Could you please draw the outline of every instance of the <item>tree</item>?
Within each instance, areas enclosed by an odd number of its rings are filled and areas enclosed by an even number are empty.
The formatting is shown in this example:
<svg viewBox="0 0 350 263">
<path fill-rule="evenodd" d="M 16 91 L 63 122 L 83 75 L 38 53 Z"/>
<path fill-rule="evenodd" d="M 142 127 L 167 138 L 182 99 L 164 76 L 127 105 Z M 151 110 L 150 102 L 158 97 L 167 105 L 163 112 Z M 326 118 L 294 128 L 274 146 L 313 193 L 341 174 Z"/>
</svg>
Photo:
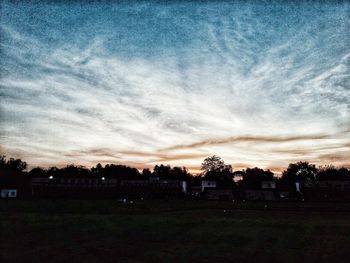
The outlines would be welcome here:
<svg viewBox="0 0 350 263">
<path fill-rule="evenodd" d="M 172 168 L 170 173 L 171 177 L 170 179 L 179 180 L 186 180 L 188 177 L 188 172 L 186 168 L 184 167 L 174 167 Z"/>
<path fill-rule="evenodd" d="M 152 174 L 153 173 L 149 170 L 151 169 L 145 168 L 142 170 L 142 176 L 146 179 L 148 179 Z"/>
<path fill-rule="evenodd" d="M 115 164 L 108 165 L 108 163 L 102 171 L 102 174 L 107 178 L 115 178 L 121 180 L 134 180 L 141 179 L 142 177 L 138 170 L 135 168 L 123 165 L 113 165 Z"/>
<path fill-rule="evenodd" d="M 171 172 L 171 167 L 169 165 L 165 165 L 161 164 L 162 165 L 155 165 L 152 175 L 161 179 L 168 179 L 172 176 L 170 174 Z"/>
<path fill-rule="evenodd" d="M 56 167 L 50 167 L 47 171 L 47 173 L 46 171 L 48 177 L 51 176 L 55 177 L 59 177 L 62 176 L 63 172 L 62 169 L 60 169 Z"/>
<path fill-rule="evenodd" d="M 223 188 L 231 188 L 233 187 L 233 183 L 232 166 L 230 165 L 226 165 L 224 161 L 219 156 L 213 155 L 213 156 L 205 158 L 201 166 L 201 169 L 205 171 L 203 172 L 205 173 L 203 177 L 208 180 L 213 180 L 217 182 L 218 187 Z"/>
<path fill-rule="evenodd" d="M 62 172 L 64 176 L 69 177 L 82 177 L 89 176 L 90 174 L 90 170 L 85 167 L 80 165 L 78 166 L 71 164 L 62 169 Z"/>
<path fill-rule="evenodd" d="M 170 165 L 166 165 L 160 164 L 162 165 L 156 165 L 153 170 L 152 176 L 158 177 L 161 179 L 180 180 L 186 180 L 189 176 L 187 169 L 184 167 L 173 167 L 173 169 Z M 145 173 L 148 173 L 149 171 L 148 169 L 144 169 Z"/>
<path fill-rule="evenodd" d="M 205 172 L 214 172 L 212 171 L 219 172 L 224 170 L 228 170 L 232 171 L 232 169 L 231 165 L 226 165 L 224 161 L 218 156 L 214 155 L 204 159 L 203 163 L 201 165 L 201 169 Z"/>
<path fill-rule="evenodd" d="M 340 179 L 341 180 L 350 180 L 350 170 L 344 167 L 342 167 L 338 169 L 338 175 Z"/>
<path fill-rule="evenodd" d="M 39 167 L 35 167 L 37 168 L 33 168 L 29 173 L 30 176 L 35 177 L 44 177 L 48 176 L 46 174 L 46 170 L 43 169 Z"/>
<path fill-rule="evenodd" d="M 27 163 L 23 161 L 20 159 L 11 158 L 7 160 L 6 161 L 6 156 L 2 155 L 0 158 L 0 168 L 1 170 L 5 170 L 14 173 L 22 173 L 27 167 Z"/>
<path fill-rule="evenodd" d="M 316 179 L 320 181 L 325 180 L 350 180 L 350 170 L 344 167 L 338 168 L 332 165 L 328 165 L 330 166 L 326 166 L 320 167 L 318 172 L 316 176 Z"/>
<path fill-rule="evenodd" d="M 7 161 L 6 160 L 6 156 L 5 155 L 1 155 L 0 158 L 0 168 L 3 169 L 6 165 Z"/>
<path fill-rule="evenodd" d="M 269 170 L 264 170 L 260 168 L 256 167 L 252 168 L 248 168 L 244 171 L 241 173 L 243 178 L 242 182 L 244 186 L 250 189 L 260 189 L 261 185 L 261 182 L 264 181 L 273 180 L 273 173 Z"/>
<path fill-rule="evenodd" d="M 318 170 L 315 165 L 311 164 L 307 162 L 300 162 L 302 161 L 295 163 L 290 163 L 286 171 L 284 171 L 282 175 L 282 179 L 290 183 L 294 183 L 298 181 L 310 181 L 315 180 L 315 177 L 318 171 Z"/>
<path fill-rule="evenodd" d="M 97 167 L 92 167 L 91 170 L 92 174 L 99 175 L 101 176 L 103 171 L 103 168 L 101 164 L 99 163 L 95 166 Z"/>
</svg>

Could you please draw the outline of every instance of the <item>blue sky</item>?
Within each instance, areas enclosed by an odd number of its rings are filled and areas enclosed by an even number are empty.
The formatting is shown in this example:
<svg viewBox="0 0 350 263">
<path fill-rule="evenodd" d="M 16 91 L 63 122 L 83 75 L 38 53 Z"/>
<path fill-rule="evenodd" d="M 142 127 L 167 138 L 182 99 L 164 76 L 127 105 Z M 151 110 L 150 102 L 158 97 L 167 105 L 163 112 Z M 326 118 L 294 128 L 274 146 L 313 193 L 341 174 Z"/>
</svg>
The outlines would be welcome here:
<svg viewBox="0 0 350 263">
<path fill-rule="evenodd" d="M 89 166 L 98 163 L 123 163 L 141 167 L 151 167 L 157 163 L 187 166 L 195 170 L 206 156 L 216 153 L 237 169 L 244 167 L 257 166 L 278 170 L 293 161 L 304 160 L 320 164 L 350 165 L 350 96 L 349 65 L 350 59 L 349 2 L 325 1 L 302 2 L 282 1 L 216 1 L 212 2 L 184 1 L 138 1 L 100 4 L 93 2 L 89 4 L 44 1 L 13 3 L 1 1 L 1 32 L 0 128 L 1 150 L 5 155 L 24 158 L 33 166 L 46 166 L 78 163 Z"/>
</svg>

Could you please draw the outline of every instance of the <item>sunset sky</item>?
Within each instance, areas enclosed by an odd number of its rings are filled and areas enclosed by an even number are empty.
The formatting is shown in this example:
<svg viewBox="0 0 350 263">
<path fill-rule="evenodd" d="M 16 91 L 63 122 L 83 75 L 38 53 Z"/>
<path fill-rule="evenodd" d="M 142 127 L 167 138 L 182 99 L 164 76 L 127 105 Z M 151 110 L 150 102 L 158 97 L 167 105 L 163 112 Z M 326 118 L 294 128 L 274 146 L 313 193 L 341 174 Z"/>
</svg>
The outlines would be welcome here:
<svg viewBox="0 0 350 263">
<path fill-rule="evenodd" d="M 294 161 L 305 160 L 320 165 L 330 164 L 350 166 L 350 5 L 348 1 L 275 2 L 249 1 L 120 1 L 117 5 L 108 0 L 105 4 L 57 1 L 12 3 L 1 0 L 0 107 L 0 133 L 1 153 L 9 157 L 23 158 L 31 166 L 61 166 L 72 163 L 90 166 L 100 163 L 120 163 L 140 167 L 151 167 L 160 163 L 188 167 L 195 172 L 205 157 L 214 154 L 219 155 L 236 170 L 247 167 L 257 166 L 277 171 Z"/>
</svg>

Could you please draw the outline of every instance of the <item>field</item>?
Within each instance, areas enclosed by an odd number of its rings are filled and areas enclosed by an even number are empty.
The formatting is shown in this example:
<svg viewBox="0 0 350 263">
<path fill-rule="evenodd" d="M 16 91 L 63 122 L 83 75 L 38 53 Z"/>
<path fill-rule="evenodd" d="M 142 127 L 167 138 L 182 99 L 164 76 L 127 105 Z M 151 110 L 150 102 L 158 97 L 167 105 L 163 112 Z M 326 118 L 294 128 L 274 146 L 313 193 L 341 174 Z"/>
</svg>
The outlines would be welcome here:
<svg viewBox="0 0 350 263">
<path fill-rule="evenodd" d="M 283 205 L 271 204 L 269 209 L 264 209 L 264 204 L 258 203 L 237 205 L 227 202 L 181 201 L 136 201 L 131 204 L 124 204 L 114 200 L 75 201 L 71 200 L 24 200 L 6 201 L 2 200 L 0 204 L 0 262 L 7 262 L 216 262 L 350 262 L 350 211 L 347 205 L 338 205 L 330 204 L 317 206 L 292 204 Z"/>
</svg>

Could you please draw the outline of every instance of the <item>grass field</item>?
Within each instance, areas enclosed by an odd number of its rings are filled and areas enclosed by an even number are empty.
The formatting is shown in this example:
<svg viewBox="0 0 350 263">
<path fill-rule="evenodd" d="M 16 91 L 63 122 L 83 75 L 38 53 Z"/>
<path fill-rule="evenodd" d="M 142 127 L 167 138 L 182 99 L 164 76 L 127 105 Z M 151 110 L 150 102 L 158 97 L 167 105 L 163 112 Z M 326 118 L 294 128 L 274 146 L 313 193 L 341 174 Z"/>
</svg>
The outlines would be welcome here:
<svg viewBox="0 0 350 263">
<path fill-rule="evenodd" d="M 240 206 L 224 202 L 184 201 L 139 201 L 132 204 L 124 204 L 111 200 L 79 201 L 63 200 L 0 201 L 0 262 L 156 262 L 350 262 L 350 213 L 346 205 L 339 205 L 334 210 L 334 205 L 328 204 L 332 211 L 328 212 L 324 205 L 315 209 L 306 205 L 300 210 L 295 203 L 282 206 L 272 205 L 270 210 L 262 210 L 263 204 L 256 203 Z"/>
</svg>

